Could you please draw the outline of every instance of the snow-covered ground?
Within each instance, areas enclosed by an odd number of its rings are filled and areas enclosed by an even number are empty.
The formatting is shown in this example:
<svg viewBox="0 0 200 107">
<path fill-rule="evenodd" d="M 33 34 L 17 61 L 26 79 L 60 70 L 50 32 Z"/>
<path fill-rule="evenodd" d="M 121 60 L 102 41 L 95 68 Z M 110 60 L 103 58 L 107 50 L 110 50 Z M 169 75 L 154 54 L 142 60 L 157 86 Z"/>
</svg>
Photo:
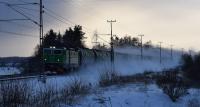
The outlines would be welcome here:
<svg viewBox="0 0 200 107">
<path fill-rule="evenodd" d="M 15 67 L 0 67 L 0 75 L 9 75 L 20 74 L 21 73 L 19 69 Z"/>
<path fill-rule="evenodd" d="M 191 100 L 195 98 L 199 100 L 200 96 L 199 90 L 194 89 L 190 89 L 189 92 L 191 94 L 186 95 L 181 98 L 176 102 L 175 103 L 170 100 L 168 96 L 163 93 L 161 89 L 160 89 L 155 85 L 147 85 L 146 87 L 142 84 L 130 84 L 128 85 L 119 86 L 115 86 L 99 89 L 95 90 L 93 93 L 81 99 L 80 100 L 77 104 L 73 105 L 73 107 L 188 107 L 188 103 L 190 99 Z M 65 107 L 69 107 L 67 106 L 62 106 Z"/>
</svg>

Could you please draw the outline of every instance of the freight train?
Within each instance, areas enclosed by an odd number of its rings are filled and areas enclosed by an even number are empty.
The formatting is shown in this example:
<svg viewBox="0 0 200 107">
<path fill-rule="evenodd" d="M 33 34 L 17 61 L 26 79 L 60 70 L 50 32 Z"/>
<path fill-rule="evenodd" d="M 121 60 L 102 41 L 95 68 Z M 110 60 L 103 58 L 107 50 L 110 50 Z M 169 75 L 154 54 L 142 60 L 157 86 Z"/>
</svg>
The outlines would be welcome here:
<svg viewBox="0 0 200 107">
<path fill-rule="evenodd" d="M 111 51 L 106 50 L 88 49 L 73 49 L 59 48 L 55 48 L 51 47 L 53 48 L 44 48 L 43 51 L 43 58 L 45 66 L 45 71 L 49 71 L 59 73 L 65 73 L 81 67 L 81 66 L 85 66 L 93 64 L 97 62 L 104 61 L 110 61 L 111 57 Z M 139 55 L 129 54 L 122 53 L 118 53 L 117 52 L 113 53 L 116 61 L 127 60 L 138 60 L 142 57 Z M 158 60 L 159 62 L 159 57 L 157 56 L 146 56 L 146 55 L 142 58 L 145 60 Z M 167 60 L 169 58 L 162 57 L 163 60 Z"/>
<path fill-rule="evenodd" d="M 107 60 L 109 59 L 111 54 L 110 51 L 91 49 L 76 49 L 54 48 L 44 48 L 43 51 L 43 58 L 45 66 L 45 71 L 56 71 L 56 73 L 65 73 L 65 72 L 73 70 L 79 68 L 80 66 L 84 66 L 95 63 L 96 61 Z"/>
</svg>

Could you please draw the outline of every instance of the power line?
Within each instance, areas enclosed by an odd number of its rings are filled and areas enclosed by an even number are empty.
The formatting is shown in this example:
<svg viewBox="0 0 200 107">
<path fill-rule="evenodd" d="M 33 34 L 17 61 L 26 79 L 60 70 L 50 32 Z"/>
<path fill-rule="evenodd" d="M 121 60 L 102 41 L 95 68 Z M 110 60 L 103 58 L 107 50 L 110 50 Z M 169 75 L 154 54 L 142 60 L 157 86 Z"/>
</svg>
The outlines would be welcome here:
<svg viewBox="0 0 200 107">
<path fill-rule="evenodd" d="M 66 22 L 62 20 L 51 14 L 47 12 L 45 12 L 46 16 L 47 14 L 48 16 L 53 18 L 56 19 L 56 20 L 61 22 L 69 26 L 69 23 Z"/>
<path fill-rule="evenodd" d="M 109 42 L 97 35 L 98 37 L 98 38 L 107 43 L 110 44 Z"/>
<path fill-rule="evenodd" d="M 29 8 L 19 6 L 15 6 L 15 7 L 27 10 L 37 12 L 40 10 Z"/>
<path fill-rule="evenodd" d="M 59 17 L 63 19 L 72 24 L 76 25 L 76 24 L 69 20 L 60 15 L 53 11 L 44 7 L 45 10 L 53 14 L 54 14 Z"/>
<path fill-rule="evenodd" d="M 15 6 L 17 10 L 22 11 L 20 12 L 24 12 L 22 13 L 26 15 L 30 17 L 28 18 L 36 18 L 37 20 L 38 16 L 36 16 L 33 14 L 30 13 L 32 12 L 29 12 L 21 8 L 18 8 Z M 39 12 L 39 11 L 38 10 L 38 12 Z"/>
<path fill-rule="evenodd" d="M 24 3 L 28 3 L 30 2 L 26 2 L 22 0 L 17 0 Z"/>
<path fill-rule="evenodd" d="M 9 7 L 13 10 L 20 14 L 26 18 L 28 19 L 35 24 L 38 24 L 36 25 L 40 26 L 37 21 L 34 20 L 29 17 L 23 13 L 21 12 L 9 5 L 6 5 Z"/>
<path fill-rule="evenodd" d="M 28 3 L 22 0 L 17 0 L 24 3 Z"/>
<path fill-rule="evenodd" d="M 21 21 L 28 20 L 30 19 L 0 19 L 0 22 L 4 22 L 17 21 Z"/>
<path fill-rule="evenodd" d="M 39 38 L 35 36 L 34 35 L 26 34 L 19 33 L 7 31 L 0 30 L 0 33 L 10 34 L 18 36 L 29 37 L 30 37 Z"/>
<path fill-rule="evenodd" d="M 31 28 L 35 29 L 35 27 L 23 24 L 20 24 L 16 22 L 10 21 L 5 21 L 1 23 L 9 23 L 17 25 L 19 28 L 19 26 L 22 27 L 27 28 Z"/>
<path fill-rule="evenodd" d="M 38 3 L 29 3 L 17 4 L 11 4 L 4 2 L 5 5 L 5 3 L 11 6 L 22 5 L 38 5 Z"/>
<path fill-rule="evenodd" d="M 69 25 L 73 24 L 77 25 L 75 23 L 65 18 L 50 10 L 46 8 L 45 9 L 46 11 L 45 12 L 46 16 L 47 14 L 48 16 L 53 18 L 60 22 L 61 22 L 67 25 L 70 27 L 75 27 L 73 26 L 69 26 Z M 88 30 L 90 29 L 85 28 L 87 27 L 81 26 L 84 28 Z M 87 33 L 91 33 L 92 32 L 86 31 Z M 61 18 L 58 18 L 59 17 Z M 69 21 L 70 21 L 70 22 L 69 23 Z"/>
<path fill-rule="evenodd" d="M 77 25 L 77 24 L 66 18 L 62 16 L 51 10 L 44 7 L 44 9 L 50 13 L 51 13 L 57 16 L 71 24 L 76 25 Z M 84 27 L 85 29 L 90 31 L 90 29 L 89 29 L 86 27 L 82 25 L 83 29 Z M 90 33 L 91 33 L 92 32 L 90 32 Z"/>
<path fill-rule="evenodd" d="M 13 10 L 26 18 L 36 24 L 40 26 L 37 22 L 37 21 L 34 20 L 29 17 L 23 13 L 18 10 L 14 8 L 13 7 L 13 6 L 22 5 L 30 5 L 28 4 L 34 5 L 39 3 L 31 3 L 17 4 L 10 4 L 6 2 L 0 2 L 0 3 L 4 4 Z"/>
</svg>

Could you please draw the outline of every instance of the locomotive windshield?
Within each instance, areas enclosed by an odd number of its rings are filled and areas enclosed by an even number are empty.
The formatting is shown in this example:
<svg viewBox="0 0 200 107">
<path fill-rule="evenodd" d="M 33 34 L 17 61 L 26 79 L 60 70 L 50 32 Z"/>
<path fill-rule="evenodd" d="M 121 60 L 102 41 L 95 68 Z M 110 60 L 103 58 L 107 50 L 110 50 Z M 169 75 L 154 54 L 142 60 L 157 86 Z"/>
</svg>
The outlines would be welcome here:
<svg viewBox="0 0 200 107">
<path fill-rule="evenodd" d="M 51 54 L 51 50 L 44 50 L 44 53 L 47 54 Z"/>
<path fill-rule="evenodd" d="M 54 54 L 62 54 L 62 51 L 60 50 L 56 50 L 55 49 Z"/>
</svg>

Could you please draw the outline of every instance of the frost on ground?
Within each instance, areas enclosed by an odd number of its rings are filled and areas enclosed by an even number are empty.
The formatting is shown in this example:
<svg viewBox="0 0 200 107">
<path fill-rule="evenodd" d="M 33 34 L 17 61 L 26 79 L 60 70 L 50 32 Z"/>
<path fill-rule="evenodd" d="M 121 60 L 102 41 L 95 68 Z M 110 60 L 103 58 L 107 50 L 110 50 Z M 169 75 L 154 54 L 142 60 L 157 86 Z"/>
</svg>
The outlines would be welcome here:
<svg viewBox="0 0 200 107">
<path fill-rule="evenodd" d="M 0 67 L 0 75 L 9 75 L 20 74 L 21 73 L 19 69 L 15 67 Z"/>
<path fill-rule="evenodd" d="M 78 103 L 72 106 L 75 107 L 189 107 L 188 104 L 189 101 L 194 98 L 199 99 L 200 97 L 198 93 L 199 93 L 199 91 L 194 89 L 193 90 L 191 89 L 189 94 L 183 97 L 175 103 L 172 102 L 168 97 L 168 96 L 163 93 L 157 86 L 152 84 L 147 86 L 146 86 L 142 84 L 131 84 L 133 85 L 128 84 L 130 85 L 118 86 L 114 86 L 96 90 L 91 94 L 85 97 Z M 69 107 L 67 106 L 62 106 L 65 107 Z M 194 96 L 196 93 L 196 97 Z"/>
</svg>

